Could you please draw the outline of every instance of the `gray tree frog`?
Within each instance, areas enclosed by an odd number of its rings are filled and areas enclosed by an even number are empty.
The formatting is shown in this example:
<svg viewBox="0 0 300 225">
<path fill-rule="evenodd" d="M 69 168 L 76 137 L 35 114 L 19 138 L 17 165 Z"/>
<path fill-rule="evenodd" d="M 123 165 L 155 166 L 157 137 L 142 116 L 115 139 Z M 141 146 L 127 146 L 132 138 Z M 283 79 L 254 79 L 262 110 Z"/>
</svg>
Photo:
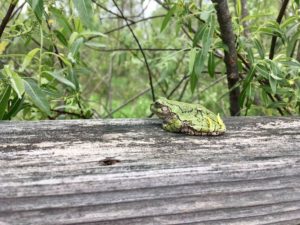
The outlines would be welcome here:
<svg viewBox="0 0 300 225">
<path fill-rule="evenodd" d="M 207 109 L 203 106 L 199 104 L 192 104 L 176 101 L 166 99 L 166 98 L 161 97 L 151 105 L 151 111 L 163 120 L 163 129 L 170 132 L 176 132 L 183 133 L 191 135 L 219 135 L 225 133 L 226 129 L 225 125 L 221 118 L 220 118 L 219 114 L 215 115 L 214 113 Z"/>
</svg>

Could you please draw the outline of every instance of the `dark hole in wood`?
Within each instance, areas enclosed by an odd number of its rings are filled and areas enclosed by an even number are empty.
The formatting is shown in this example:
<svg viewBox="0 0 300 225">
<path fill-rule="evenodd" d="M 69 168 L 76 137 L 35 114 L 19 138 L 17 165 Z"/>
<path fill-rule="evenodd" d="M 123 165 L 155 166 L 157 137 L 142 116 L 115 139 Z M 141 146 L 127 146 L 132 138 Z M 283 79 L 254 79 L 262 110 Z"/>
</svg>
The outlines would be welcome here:
<svg viewBox="0 0 300 225">
<path fill-rule="evenodd" d="M 100 165 L 106 166 L 113 165 L 117 163 L 119 163 L 122 161 L 111 157 L 107 157 L 104 159 L 99 161 Z"/>
</svg>

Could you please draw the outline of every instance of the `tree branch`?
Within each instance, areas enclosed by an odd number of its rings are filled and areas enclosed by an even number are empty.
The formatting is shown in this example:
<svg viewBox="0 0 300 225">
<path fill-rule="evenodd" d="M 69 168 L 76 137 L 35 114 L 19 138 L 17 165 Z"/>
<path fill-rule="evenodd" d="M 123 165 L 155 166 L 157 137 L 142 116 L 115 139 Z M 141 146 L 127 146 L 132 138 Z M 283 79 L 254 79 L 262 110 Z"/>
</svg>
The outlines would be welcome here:
<svg viewBox="0 0 300 225">
<path fill-rule="evenodd" d="M 276 21 L 279 25 L 280 24 L 284 15 L 286 9 L 289 2 L 289 0 L 284 0 L 283 2 L 277 18 Z M 274 57 L 275 52 L 275 48 L 277 37 L 276 35 L 273 35 L 272 39 L 271 44 L 269 55 L 269 59 L 273 59 Z"/>
<path fill-rule="evenodd" d="M 104 48 L 100 49 L 102 48 L 97 48 L 89 46 L 86 47 L 88 47 L 98 51 L 104 52 L 108 52 L 123 51 L 140 51 L 140 49 L 138 48 L 114 48 L 110 49 Z M 190 49 L 173 48 L 165 48 L 167 49 L 161 48 L 143 48 L 143 51 L 149 51 L 153 52 L 160 51 L 184 51 L 186 52 L 192 50 Z"/>
<path fill-rule="evenodd" d="M 226 0 L 212 0 L 213 3 L 215 3 L 215 8 L 217 12 L 217 16 L 220 26 L 221 34 L 221 38 L 226 46 L 227 45 L 228 49 L 225 53 L 224 61 L 226 65 L 227 75 L 228 87 L 231 91 L 229 92 L 230 104 L 230 112 L 232 116 L 239 116 L 240 114 L 239 98 L 240 94 L 240 90 L 238 86 L 236 86 L 239 81 L 239 76 L 237 62 L 237 52 L 235 46 L 235 36 L 233 32 L 230 13 Z"/>
<path fill-rule="evenodd" d="M 18 2 L 18 0 L 12 0 L 7 11 L 7 12 L 0 25 L 0 40 L 1 38 L 3 33 L 6 27 L 6 26 L 8 23 L 14 10 L 14 9 L 16 6 Z"/>
<path fill-rule="evenodd" d="M 238 57 L 242 62 L 244 66 L 243 69 L 246 72 L 251 69 L 251 66 L 243 56 L 239 53 L 237 53 Z M 282 101 L 282 98 L 277 94 L 275 94 L 275 99 L 269 92 L 268 94 L 267 94 L 269 98 L 270 98 L 272 102 L 281 101 Z M 258 81 L 261 85 L 265 85 L 270 86 L 270 84 L 268 80 L 260 80 Z M 160 0 L 154 0 L 160 5 L 167 10 L 169 10 L 169 7 L 161 2 Z M 186 30 L 185 30 L 183 26 L 182 28 L 183 31 L 187 36 L 192 42 L 193 39 Z M 224 58 L 216 51 L 213 52 L 213 53 L 216 57 L 220 58 Z M 284 115 L 283 111 L 280 107 L 276 107 L 278 111 L 281 115 Z M 287 114 L 292 115 L 292 114 L 288 108 L 284 107 L 283 107 Z M 189 29 L 192 33 L 196 33 L 196 31 L 185 24 L 183 25 L 189 28 Z M 202 21 L 198 16 L 194 15 L 195 18 Z M 219 33 L 218 36 L 220 37 Z M 202 46 L 197 46 L 200 47 Z"/>
<path fill-rule="evenodd" d="M 153 101 L 155 101 L 155 95 L 153 85 L 152 76 L 150 68 L 145 54 L 139 41 L 129 24 L 128 20 L 124 17 L 123 13 L 115 1 L 116 0 L 113 0 L 113 2 L 117 8 L 120 13 L 122 17 L 125 21 L 130 31 L 138 45 L 139 48 L 143 56 L 146 66 L 146 67 L 148 71 L 149 80 L 152 96 Z"/>
</svg>

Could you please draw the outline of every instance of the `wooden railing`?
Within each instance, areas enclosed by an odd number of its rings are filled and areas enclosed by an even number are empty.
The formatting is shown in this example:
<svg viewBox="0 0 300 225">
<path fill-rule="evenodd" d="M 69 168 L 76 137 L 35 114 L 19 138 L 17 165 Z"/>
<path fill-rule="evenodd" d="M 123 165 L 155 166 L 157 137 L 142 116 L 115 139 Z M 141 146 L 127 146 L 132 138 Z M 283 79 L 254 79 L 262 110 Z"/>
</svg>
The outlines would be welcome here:
<svg viewBox="0 0 300 225">
<path fill-rule="evenodd" d="M 155 224 L 273 224 L 300 224 L 300 117 L 242 117 L 224 119 L 228 130 L 225 135 L 213 137 L 183 135 L 162 131 L 159 120 L 140 120 L 136 119 L 116 120 L 81 120 L 25 122 L 0 122 L 0 224 L 112 224 Z"/>
</svg>

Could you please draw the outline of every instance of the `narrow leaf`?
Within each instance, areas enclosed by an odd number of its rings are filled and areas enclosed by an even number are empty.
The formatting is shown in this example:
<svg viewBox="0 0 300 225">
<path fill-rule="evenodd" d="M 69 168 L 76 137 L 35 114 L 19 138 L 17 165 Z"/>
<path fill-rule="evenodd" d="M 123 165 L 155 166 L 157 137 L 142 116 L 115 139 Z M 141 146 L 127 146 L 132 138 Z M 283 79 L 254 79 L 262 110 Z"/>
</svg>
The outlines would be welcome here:
<svg viewBox="0 0 300 225">
<path fill-rule="evenodd" d="M 192 74 L 195 62 L 195 60 L 197 52 L 196 48 L 194 48 L 190 51 L 189 56 L 190 56 L 189 59 L 189 70 L 188 74 L 190 75 Z"/>
<path fill-rule="evenodd" d="M 27 0 L 27 1 L 31 7 L 35 14 L 39 22 L 43 21 L 42 20 L 42 19 L 44 12 L 44 4 L 43 0 Z"/>
<path fill-rule="evenodd" d="M 0 44 L 0 55 L 4 52 L 6 48 L 9 43 L 8 41 L 1 41 Z"/>
<path fill-rule="evenodd" d="M 236 12 L 238 17 L 241 18 L 242 12 L 242 7 L 241 0 L 236 0 Z"/>
<path fill-rule="evenodd" d="M 46 97 L 42 90 L 39 87 L 36 83 L 36 82 L 30 79 L 26 79 L 25 81 L 24 79 L 25 87 L 25 91 L 26 93 L 34 104 L 36 106 L 42 111 L 46 113 L 48 115 L 50 115 L 50 107 Z"/>
<path fill-rule="evenodd" d="M 243 106 L 246 98 L 250 96 L 247 94 L 251 93 L 251 82 L 253 79 L 255 72 L 255 67 L 252 67 L 248 73 L 246 78 L 245 79 L 243 83 L 243 87 L 241 88 L 243 88 L 241 94 L 239 98 L 239 105 L 242 106 Z"/>
<path fill-rule="evenodd" d="M 196 33 L 193 40 L 193 47 L 194 47 L 198 44 L 199 40 L 201 40 L 203 37 L 204 32 L 207 32 L 207 25 L 205 24 L 206 25 L 201 26 Z"/>
<path fill-rule="evenodd" d="M 23 72 L 26 68 L 31 62 L 33 58 L 36 54 L 38 51 L 39 53 L 40 48 L 36 48 L 32 50 L 25 56 L 25 57 L 21 67 L 20 72 Z"/>
<path fill-rule="evenodd" d="M 4 68 L 5 73 L 7 74 L 10 79 L 11 85 L 14 90 L 17 94 L 20 99 L 25 90 L 23 81 L 19 75 L 15 72 L 7 65 L 5 65 Z"/>
<path fill-rule="evenodd" d="M 209 53 L 208 62 L 208 72 L 211 77 L 214 77 L 215 75 L 215 67 L 216 67 L 213 53 L 211 52 Z"/>
<path fill-rule="evenodd" d="M 17 97 L 15 97 L 12 101 L 7 113 L 5 114 L 3 119 L 5 120 L 9 120 L 13 117 L 22 109 L 24 105 L 23 103 L 25 98 L 24 99 L 24 94 L 21 99 Z"/>
<path fill-rule="evenodd" d="M 202 49 L 200 49 L 200 50 L 197 54 L 195 63 L 194 70 L 198 77 L 201 74 L 204 68 L 205 60 L 205 56 Z"/>
<path fill-rule="evenodd" d="M 74 90 L 76 90 L 76 88 L 74 84 L 70 81 L 61 75 L 59 71 L 52 71 L 54 72 L 49 71 L 45 71 L 43 72 L 51 76 L 55 79 L 61 83 L 66 85 L 66 86 L 70 87 Z"/>
<path fill-rule="evenodd" d="M 72 43 L 70 47 L 70 51 L 73 57 L 75 57 L 77 54 L 80 48 L 80 47 L 83 43 L 84 39 L 83 38 L 79 38 L 77 39 Z"/>
<path fill-rule="evenodd" d="M 57 20 L 55 20 L 62 28 L 63 29 L 61 33 L 64 35 L 65 39 L 68 39 L 72 32 L 72 28 L 66 17 L 62 13 L 62 11 L 57 9 L 53 7 L 50 7 L 49 10 L 55 18 Z"/>
<path fill-rule="evenodd" d="M 197 74 L 193 71 L 193 72 L 190 77 L 191 90 L 192 92 L 193 93 L 197 85 L 198 79 L 198 78 Z"/>
<path fill-rule="evenodd" d="M 271 88 L 273 94 L 276 94 L 276 90 L 277 82 L 276 80 L 271 77 L 273 76 L 269 76 L 269 81 Z"/>
<path fill-rule="evenodd" d="M 263 46 L 261 45 L 260 41 L 259 41 L 255 38 L 254 37 L 254 42 L 255 46 L 258 51 L 259 55 L 260 55 L 261 59 L 264 59 L 265 55 Z"/>
<path fill-rule="evenodd" d="M 164 18 L 164 19 L 161 26 L 161 32 L 165 29 L 171 18 L 176 10 L 177 5 L 175 4 L 168 12 Z"/>
<path fill-rule="evenodd" d="M 93 26 L 93 11 L 91 3 L 91 0 L 74 0 L 74 5 L 79 14 L 79 16 L 83 24 L 88 28 L 93 29 L 92 24 Z"/>
<path fill-rule="evenodd" d="M 68 44 L 67 40 L 64 35 L 64 34 L 57 30 L 55 30 L 53 31 L 55 35 L 58 39 L 64 46 L 68 46 Z"/>
<path fill-rule="evenodd" d="M 3 92 L 0 97 L 0 120 L 2 120 L 8 105 L 8 101 L 10 96 L 11 91 L 11 87 L 8 85 Z"/>
</svg>

